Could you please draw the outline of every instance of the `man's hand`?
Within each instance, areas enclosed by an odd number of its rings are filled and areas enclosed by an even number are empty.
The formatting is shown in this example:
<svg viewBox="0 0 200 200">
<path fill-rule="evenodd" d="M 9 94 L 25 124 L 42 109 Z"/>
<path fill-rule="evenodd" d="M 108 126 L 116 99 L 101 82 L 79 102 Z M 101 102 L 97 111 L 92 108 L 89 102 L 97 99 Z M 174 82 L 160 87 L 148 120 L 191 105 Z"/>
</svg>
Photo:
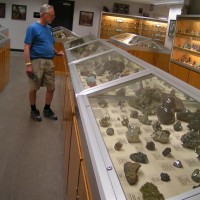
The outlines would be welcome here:
<svg viewBox="0 0 200 200">
<path fill-rule="evenodd" d="M 30 64 L 31 65 L 27 65 L 26 68 L 26 72 L 29 77 L 32 75 L 32 65 Z"/>
<path fill-rule="evenodd" d="M 54 54 L 57 56 L 64 56 L 64 52 L 63 51 L 59 51 Z"/>
</svg>

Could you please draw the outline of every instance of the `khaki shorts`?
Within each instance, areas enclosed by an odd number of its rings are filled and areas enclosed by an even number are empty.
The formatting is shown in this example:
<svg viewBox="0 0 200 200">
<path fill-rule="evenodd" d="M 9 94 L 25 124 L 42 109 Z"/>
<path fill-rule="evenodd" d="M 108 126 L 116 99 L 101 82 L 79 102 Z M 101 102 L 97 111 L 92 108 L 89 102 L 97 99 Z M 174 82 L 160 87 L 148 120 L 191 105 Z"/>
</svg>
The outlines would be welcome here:
<svg viewBox="0 0 200 200">
<path fill-rule="evenodd" d="M 35 59 L 31 61 L 33 70 L 33 73 L 37 75 L 37 81 L 35 81 L 29 78 L 29 83 L 31 91 L 32 90 L 37 90 L 42 86 L 44 86 L 48 88 L 46 89 L 53 90 L 55 89 L 55 67 L 53 61 L 50 59 L 45 59 L 39 58 L 41 59 Z"/>
</svg>

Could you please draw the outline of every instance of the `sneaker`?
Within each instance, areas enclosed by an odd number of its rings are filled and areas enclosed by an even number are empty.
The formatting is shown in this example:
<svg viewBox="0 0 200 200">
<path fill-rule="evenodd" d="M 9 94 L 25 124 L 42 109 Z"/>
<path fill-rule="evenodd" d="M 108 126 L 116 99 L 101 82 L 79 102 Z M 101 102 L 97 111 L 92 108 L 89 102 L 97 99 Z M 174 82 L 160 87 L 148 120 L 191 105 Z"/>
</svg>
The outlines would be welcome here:
<svg viewBox="0 0 200 200">
<path fill-rule="evenodd" d="M 41 118 L 39 110 L 35 109 L 37 110 L 32 110 L 31 113 L 30 117 L 35 121 L 40 121 L 38 122 L 42 121 L 42 118 Z"/>
<path fill-rule="evenodd" d="M 58 119 L 54 112 L 50 109 L 45 110 L 44 108 L 43 113 L 43 115 L 48 118 L 53 120 L 57 120 Z"/>
</svg>

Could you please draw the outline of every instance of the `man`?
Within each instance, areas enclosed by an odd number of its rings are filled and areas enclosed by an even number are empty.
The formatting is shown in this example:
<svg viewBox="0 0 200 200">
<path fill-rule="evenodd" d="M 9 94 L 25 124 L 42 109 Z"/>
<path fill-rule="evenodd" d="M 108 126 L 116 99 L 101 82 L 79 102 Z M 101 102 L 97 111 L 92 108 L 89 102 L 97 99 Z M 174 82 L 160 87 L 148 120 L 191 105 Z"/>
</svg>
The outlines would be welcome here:
<svg viewBox="0 0 200 200">
<path fill-rule="evenodd" d="M 52 101 L 55 88 L 55 67 L 53 63 L 53 59 L 54 55 L 62 56 L 65 54 L 61 51 L 57 52 L 54 48 L 54 38 L 52 33 L 51 28 L 48 24 L 52 22 L 55 16 L 54 7 L 46 4 L 40 7 L 40 19 L 36 22 L 32 23 L 27 29 L 25 38 L 24 43 L 25 43 L 24 48 L 24 54 L 26 65 L 26 72 L 29 78 L 30 91 L 29 92 L 29 98 L 31 109 L 31 113 L 30 117 L 36 121 L 41 121 L 42 119 L 39 111 L 36 107 L 36 92 L 41 86 L 45 86 L 47 90 L 46 91 L 45 104 L 43 112 L 44 116 L 53 120 L 57 120 L 57 117 L 50 107 Z"/>
</svg>

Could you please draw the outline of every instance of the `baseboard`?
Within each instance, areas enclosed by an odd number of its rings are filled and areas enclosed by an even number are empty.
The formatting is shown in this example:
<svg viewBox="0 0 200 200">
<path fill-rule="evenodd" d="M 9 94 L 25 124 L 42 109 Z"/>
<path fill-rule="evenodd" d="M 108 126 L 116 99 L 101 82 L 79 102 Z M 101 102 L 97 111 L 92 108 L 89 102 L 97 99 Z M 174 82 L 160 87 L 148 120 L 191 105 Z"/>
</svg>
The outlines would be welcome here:
<svg viewBox="0 0 200 200">
<path fill-rule="evenodd" d="M 25 50 L 21 49 L 12 49 L 12 48 L 9 50 L 19 52 L 23 52 Z"/>
</svg>

